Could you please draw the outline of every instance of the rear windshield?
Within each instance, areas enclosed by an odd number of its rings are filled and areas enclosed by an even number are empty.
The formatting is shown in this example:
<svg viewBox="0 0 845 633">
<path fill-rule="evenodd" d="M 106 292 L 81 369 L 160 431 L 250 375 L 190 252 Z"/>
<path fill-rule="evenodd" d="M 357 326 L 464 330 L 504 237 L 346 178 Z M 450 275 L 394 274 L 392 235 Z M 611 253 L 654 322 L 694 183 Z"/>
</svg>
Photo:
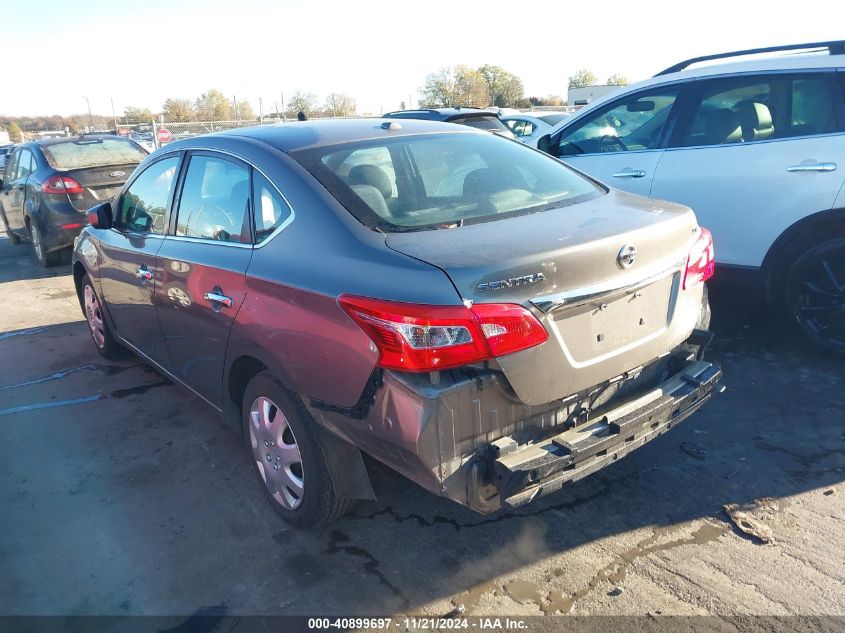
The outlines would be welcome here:
<svg viewBox="0 0 845 633">
<path fill-rule="evenodd" d="M 550 125 L 555 125 L 568 116 L 567 114 L 551 114 L 549 115 L 538 116 L 539 119 Z"/>
<path fill-rule="evenodd" d="M 479 116 L 462 116 L 449 119 L 447 122 L 461 124 L 484 130 L 506 130 L 508 129 L 500 119 L 494 115 L 483 115 Z"/>
<path fill-rule="evenodd" d="M 49 163 L 54 169 L 67 170 L 139 163 L 147 156 L 146 152 L 133 142 L 115 137 L 114 139 L 98 139 L 80 140 L 44 145 L 41 149 Z"/>
<path fill-rule="evenodd" d="M 470 133 L 407 136 L 391 139 L 380 139 L 294 151 L 290 155 L 306 168 L 352 215 L 369 228 L 391 232 L 453 227 L 556 208 L 601 195 L 606 191 L 553 158 L 525 146 L 494 135 Z"/>
</svg>

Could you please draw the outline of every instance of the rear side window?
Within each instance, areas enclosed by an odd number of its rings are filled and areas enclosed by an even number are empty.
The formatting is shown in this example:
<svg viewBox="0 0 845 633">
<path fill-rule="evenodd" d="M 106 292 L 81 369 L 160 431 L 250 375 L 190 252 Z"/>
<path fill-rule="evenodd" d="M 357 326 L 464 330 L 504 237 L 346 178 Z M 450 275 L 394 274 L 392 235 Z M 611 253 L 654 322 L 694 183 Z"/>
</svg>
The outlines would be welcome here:
<svg viewBox="0 0 845 633">
<path fill-rule="evenodd" d="M 153 163 L 136 178 L 122 197 L 115 226 L 120 230 L 144 233 L 164 234 L 167 208 L 174 185 L 179 161 L 179 157 L 170 157 Z"/>
<path fill-rule="evenodd" d="M 467 132 L 463 133 L 415 135 L 386 138 L 295 151 L 290 154 L 324 185 L 333 196 L 362 223 L 371 228 L 386 231 L 404 231 L 453 227 L 557 208 L 602 195 L 605 190 L 551 157 L 495 135 Z M 343 168 L 350 156 L 368 149 L 367 156 L 379 157 L 379 163 L 362 164 L 357 176 Z M 400 187 L 394 192 L 389 175 L 392 171 Z M 388 156 L 390 163 L 380 162 Z"/>
<path fill-rule="evenodd" d="M 830 133 L 836 131 L 835 107 L 827 75 L 817 73 L 802 75 L 783 75 L 736 77 L 710 80 L 704 83 L 698 102 L 694 107 L 694 117 L 684 139 L 684 146 L 706 146 L 743 143 L 765 140 Z"/>
<path fill-rule="evenodd" d="M 536 126 L 531 122 L 523 119 L 514 119 L 512 120 L 506 121 L 507 126 L 510 128 L 516 137 L 530 136 L 533 132 Z"/>
<path fill-rule="evenodd" d="M 254 208 L 255 212 L 255 242 L 260 243 L 272 234 L 276 229 L 290 221 L 293 212 L 278 192 L 262 174 L 253 170 L 253 190 L 255 198 Z"/>
<path fill-rule="evenodd" d="M 106 166 L 135 164 L 139 163 L 147 156 L 146 152 L 134 143 L 128 140 L 117 138 L 109 139 L 83 139 L 42 146 L 42 150 L 49 164 L 54 168 L 60 170 L 68 170 Z"/>
<path fill-rule="evenodd" d="M 250 170 L 243 165 L 221 158 L 194 154 L 190 160 L 180 198 L 177 220 L 176 235 L 226 242 L 251 243 L 249 210 L 250 188 Z"/>
<path fill-rule="evenodd" d="M 31 174 L 35 169 L 34 159 L 31 153 L 27 150 L 21 150 L 18 161 L 16 178 L 18 179 L 25 178 Z"/>
</svg>

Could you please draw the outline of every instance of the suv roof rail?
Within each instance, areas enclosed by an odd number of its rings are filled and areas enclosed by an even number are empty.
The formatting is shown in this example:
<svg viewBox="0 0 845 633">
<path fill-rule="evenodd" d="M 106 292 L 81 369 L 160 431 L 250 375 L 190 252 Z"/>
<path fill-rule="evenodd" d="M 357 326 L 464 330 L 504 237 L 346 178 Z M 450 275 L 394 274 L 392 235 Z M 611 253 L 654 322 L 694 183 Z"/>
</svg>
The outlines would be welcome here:
<svg viewBox="0 0 845 633">
<path fill-rule="evenodd" d="M 655 77 L 681 71 L 693 64 L 705 61 L 734 57 L 758 54 L 782 51 L 817 49 L 822 49 L 827 48 L 831 55 L 838 54 L 845 54 L 845 40 L 829 41 L 776 46 L 742 50 L 702 56 L 688 59 L 672 66 L 656 74 Z"/>
</svg>

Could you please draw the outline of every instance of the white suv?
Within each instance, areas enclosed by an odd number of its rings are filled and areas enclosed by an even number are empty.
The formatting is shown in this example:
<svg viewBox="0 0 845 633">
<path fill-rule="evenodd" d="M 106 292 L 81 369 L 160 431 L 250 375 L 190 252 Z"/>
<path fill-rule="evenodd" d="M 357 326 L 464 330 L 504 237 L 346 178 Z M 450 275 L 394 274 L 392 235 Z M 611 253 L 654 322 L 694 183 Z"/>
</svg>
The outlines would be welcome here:
<svg viewBox="0 0 845 633">
<path fill-rule="evenodd" d="M 831 351 L 845 354 L 845 81 L 845 41 L 771 47 L 702 57 L 684 61 L 645 81 L 613 93 L 564 120 L 538 142 L 540 148 L 608 184 L 638 194 L 677 202 L 693 207 L 702 225 L 711 229 L 716 245 L 718 275 L 763 287 L 773 305 L 785 307 L 812 341 Z M 756 59 L 687 68 L 701 62 L 757 54 Z M 760 55 L 780 51 L 794 52 L 760 59 Z"/>
</svg>

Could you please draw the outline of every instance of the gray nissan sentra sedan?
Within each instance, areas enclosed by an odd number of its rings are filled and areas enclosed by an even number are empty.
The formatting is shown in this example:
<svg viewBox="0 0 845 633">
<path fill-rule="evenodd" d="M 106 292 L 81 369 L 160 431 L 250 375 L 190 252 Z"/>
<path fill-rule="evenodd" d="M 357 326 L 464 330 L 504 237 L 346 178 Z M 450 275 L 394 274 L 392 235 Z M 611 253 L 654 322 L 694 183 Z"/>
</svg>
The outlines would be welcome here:
<svg viewBox="0 0 845 633">
<path fill-rule="evenodd" d="M 75 248 L 73 268 L 77 290 L 96 348 L 108 359 L 127 348 L 194 393 L 240 430 L 271 503 L 284 519 L 297 526 L 314 526 L 340 515 L 355 499 L 374 498 L 362 451 L 430 490 L 483 513 L 524 505 L 608 465 L 678 424 L 708 400 L 721 375 L 719 367 L 701 358 L 710 339 L 706 281 L 713 274 L 713 243 L 690 209 L 609 189 L 535 149 L 472 128 L 438 122 L 371 119 L 311 122 L 235 130 L 171 143 L 143 161 L 114 201 L 94 208 Z"/>
</svg>

